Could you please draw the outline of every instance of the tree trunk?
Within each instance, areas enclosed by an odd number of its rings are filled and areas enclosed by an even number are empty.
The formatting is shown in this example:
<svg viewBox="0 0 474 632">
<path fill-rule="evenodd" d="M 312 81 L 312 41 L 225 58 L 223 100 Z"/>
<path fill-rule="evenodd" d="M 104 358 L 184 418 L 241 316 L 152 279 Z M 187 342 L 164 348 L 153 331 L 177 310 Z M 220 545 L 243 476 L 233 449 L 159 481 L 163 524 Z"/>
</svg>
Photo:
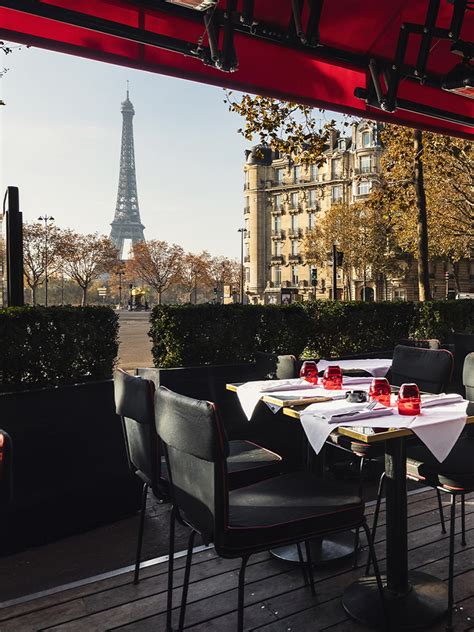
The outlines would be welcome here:
<svg viewBox="0 0 474 632">
<path fill-rule="evenodd" d="M 87 294 L 88 286 L 84 286 L 83 288 L 82 286 L 82 295 L 81 306 L 85 306 L 87 303 Z"/>
<path fill-rule="evenodd" d="M 456 293 L 460 293 L 459 272 L 460 272 L 459 267 L 460 262 L 459 261 L 453 262 L 455 261 L 451 261 L 453 272 L 453 277 L 454 277 Z"/>
<path fill-rule="evenodd" d="M 428 227 L 427 222 L 426 196 L 424 186 L 423 163 L 423 138 L 421 130 L 416 129 L 413 131 L 414 147 L 414 178 L 417 212 L 418 216 L 417 221 L 418 243 L 418 275 L 419 297 L 419 301 L 426 301 L 431 299 L 429 275 Z"/>
<path fill-rule="evenodd" d="M 32 287 L 31 285 L 32 295 L 32 300 L 33 306 L 36 306 L 37 299 L 36 296 L 36 291 L 37 287 L 38 286 L 34 285 Z"/>
<path fill-rule="evenodd" d="M 159 290 L 157 290 L 157 299 L 158 305 L 161 305 L 162 303 L 162 292 Z"/>
</svg>

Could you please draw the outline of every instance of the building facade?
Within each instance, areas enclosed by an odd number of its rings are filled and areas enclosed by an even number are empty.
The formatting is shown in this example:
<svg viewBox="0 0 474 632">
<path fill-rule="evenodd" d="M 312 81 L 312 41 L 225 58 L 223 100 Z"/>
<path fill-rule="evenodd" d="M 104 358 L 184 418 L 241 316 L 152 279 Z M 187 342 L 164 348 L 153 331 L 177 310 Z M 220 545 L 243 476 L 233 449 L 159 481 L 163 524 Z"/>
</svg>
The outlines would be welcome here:
<svg viewBox="0 0 474 632">
<path fill-rule="evenodd" d="M 326 264 L 316 267 L 305 260 L 303 245 L 305 235 L 314 228 L 332 204 L 364 201 L 379 181 L 380 161 L 383 150 L 380 141 L 380 124 L 368 120 L 352 125 L 352 136 L 343 136 L 336 132 L 332 133 L 324 153 L 326 160 L 322 166 L 296 164 L 287 156 L 281 157 L 266 146 L 258 146 L 247 152 L 247 159 L 244 168 L 244 252 L 245 292 L 250 303 L 277 304 L 312 298 L 331 299 L 333 294 L 332 281 L 332 260 L 329 256 Z M 408 257 L 399 266 L 403 271 L 403 276 L 399 278 L 360 278 L 353 272 L 350 280 L 343 278 L 342 268 L 337 269 L 337 298 L 349 298 L 373 300 L 416 300 L 418 296 L 417 263 Z M 429 265 L 434 298 L 445 298 L 447 288 L 454 292 L 454 281 L 445 261 L 434 261 Z M 474 292 L 474 267 L 472 261 L 461 261 L 456 272 L 461 292 Z"/>
</svg>

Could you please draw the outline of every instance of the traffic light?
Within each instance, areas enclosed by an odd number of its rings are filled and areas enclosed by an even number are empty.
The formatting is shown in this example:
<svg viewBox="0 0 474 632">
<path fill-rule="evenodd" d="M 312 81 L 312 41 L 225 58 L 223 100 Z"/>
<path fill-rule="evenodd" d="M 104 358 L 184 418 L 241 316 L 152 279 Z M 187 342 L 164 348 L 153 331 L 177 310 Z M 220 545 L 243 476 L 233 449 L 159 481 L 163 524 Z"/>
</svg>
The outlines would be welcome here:
<svg viewBox="0 0 474 632">
<path fill-rule="evenodd" d="M 342 267 L 343 263 L 343 252 L 337 251 L 336 256 L 336 261 L 337 267 Z"/>
<path fill-rule="evenodd" d="M 311 267 L 311 283 L 314 288 L 317 284 L 317 268 L 313 267 L 312 269 Z"/>
</svg>

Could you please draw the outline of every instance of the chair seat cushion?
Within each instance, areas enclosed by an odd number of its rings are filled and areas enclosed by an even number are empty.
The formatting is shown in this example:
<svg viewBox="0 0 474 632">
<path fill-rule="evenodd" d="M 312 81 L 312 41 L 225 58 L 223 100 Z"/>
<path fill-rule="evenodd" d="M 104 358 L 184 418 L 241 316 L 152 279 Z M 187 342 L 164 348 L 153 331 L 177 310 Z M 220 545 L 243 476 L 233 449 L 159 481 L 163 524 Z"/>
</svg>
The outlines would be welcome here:
<svg viewBox="0 0 474 632">
<path fill-rule="evenodd" d="M 440 464 L 426 447 L 420 445 L 407 450 L 407 475 L 416 480 L 423 480 L 434 486 L 442 486 L 450 490 L 474 491 L 474 438 L 467 436 L 458 440 L 448 457 Z"/>
<path fill-rule="evenodd" d="M 229 485 L 230 489 L 235 489 L 276 475 L 280 473 L 282 459 L 279 455 L 256 444 L 249 441 L 234 440 L 229 442 L 229 455 L 227 459 L 227 467 L 229 478 Z"/>
<path fill-rule="evenodd" d="M 361 523 L 364 511 L 363 500 L 353 492 L 353 486 L 320 479 L 314 475 L 302 472 L 297 472 L 272 478 L 256 484 L 229 492 L 229 512 L 228 527 L 225 531 L 224 540 L 219 545 L 222 554 L 231 554 L 233 550 L 249 550 L 267 549 L 277 545 L 304 539 L 333 531 L 349 529 Z"/>
</svg>

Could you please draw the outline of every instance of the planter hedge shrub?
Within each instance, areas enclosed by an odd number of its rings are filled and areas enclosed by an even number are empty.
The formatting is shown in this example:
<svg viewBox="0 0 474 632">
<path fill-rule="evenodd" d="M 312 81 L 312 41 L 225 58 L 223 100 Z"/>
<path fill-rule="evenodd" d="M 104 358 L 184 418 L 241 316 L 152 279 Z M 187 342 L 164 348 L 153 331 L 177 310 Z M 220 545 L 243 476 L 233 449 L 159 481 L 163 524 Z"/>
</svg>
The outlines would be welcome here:
<svg viewBox="0 0 474 632">
<path fill-rule="evenodd" d="M 216 305 L 212 304 L 171 306 L 165 305 L 155 307 L 152 313 L 150 334 L 153 344 L 152 353 L 156 367 L 171 367 L 253 361 L 256 351 L 291 353 L 299 356 L 316 357 L 338 356 L 393 349 L 400 339 L 412 337 L 438 338 L 447 343 L 455 331 L 474 332 L 474 300 L 436 301 L 428 303 L 380 302 L 375 303 L 318 301 L 277 306 Z"/>
<path fill-rule="evenodd" d="M 56 386 L 89 381 L 98 381 L 111 378 L 118 351 L 118 316 L 111 308 L 99 306 L 73 307 L 13 307 L 0 310 L 0 391 L 7 392 L 49 386 Z"/>
</svg>

